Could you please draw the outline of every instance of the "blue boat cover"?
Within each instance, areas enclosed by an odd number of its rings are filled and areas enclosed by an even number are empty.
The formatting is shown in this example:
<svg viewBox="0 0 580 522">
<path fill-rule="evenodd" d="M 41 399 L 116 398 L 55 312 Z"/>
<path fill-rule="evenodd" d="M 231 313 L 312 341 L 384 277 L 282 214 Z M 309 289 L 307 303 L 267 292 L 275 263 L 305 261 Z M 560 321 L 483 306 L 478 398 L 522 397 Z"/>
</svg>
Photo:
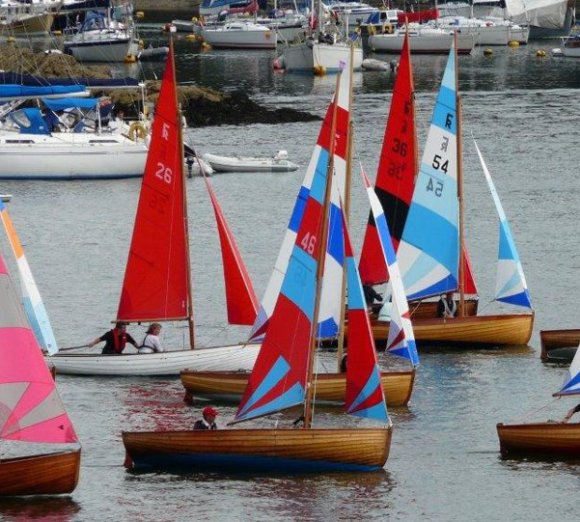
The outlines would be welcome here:
<svg viewBox="0 0 580 522">
<path fill-rule="evenodd" d="M 50 109 L 54 111 L 64 110 L 72 107 L 76 107 L 82 109 L 95 109 L 98 103 L 98 98 L 69 98 L 49 99 L 43 98 L 42 100 L 45 105 Z"/>
</svg>

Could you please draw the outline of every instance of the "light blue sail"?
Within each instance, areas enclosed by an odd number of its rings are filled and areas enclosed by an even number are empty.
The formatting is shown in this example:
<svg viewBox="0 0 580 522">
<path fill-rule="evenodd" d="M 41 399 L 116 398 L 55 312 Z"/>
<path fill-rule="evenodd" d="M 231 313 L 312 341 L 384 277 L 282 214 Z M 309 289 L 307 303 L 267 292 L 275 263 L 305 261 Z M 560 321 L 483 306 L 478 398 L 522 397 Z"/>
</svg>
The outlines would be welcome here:
<svg viewBox="0 0 580 522">
<path fill-rule="evenodd" d="M 530 309 L 532 308 L 529 292 L 516 246 L 503 208 L 491 176 L 478 146 L 474 138 L 474 144 L 499 216 L 499 245 L 496 290 L 496 300 L 502 302 L 520 306 Z"/>
<path fill-rule="evenodd" d="M 458 282 L 459 252 L 457 174 L 458 169 L 457 146 L 457 118 L 455 50 L 452 46 L 436 103 L 408 215 L 397 254 L 403 277 L 403 283 L 408 299 L 418 299 L 441 294 L 457 288 Z"/>
</svg>

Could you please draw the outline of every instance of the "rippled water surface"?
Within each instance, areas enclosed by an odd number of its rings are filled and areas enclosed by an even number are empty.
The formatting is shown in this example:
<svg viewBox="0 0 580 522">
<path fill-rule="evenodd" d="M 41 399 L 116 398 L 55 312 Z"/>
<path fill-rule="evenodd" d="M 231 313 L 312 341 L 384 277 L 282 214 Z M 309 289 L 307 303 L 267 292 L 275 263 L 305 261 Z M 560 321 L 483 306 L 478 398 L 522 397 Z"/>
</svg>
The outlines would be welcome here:
<svg viewBox="0 0 580 522">
<path fill-rule="evenodd" d="M 59 388 L 83 444 L 83 458 L 79 488 L 68 498 L 0 501 L 0 520 L 116 521 L 121 520 L 399 520 L 408 521 L 577 520 L 576 498 L 580 476 L 579 462 L 564 463 L 500 460 L 495 424 L 525 419 L 561 418 L 572 403 L 550 398 L 562 380 L 564 369 L 540 363 L 538 330 L 577 326 L 578 260 L 579 243 L 578 118 L 580 111 L 580 61 L 536 57 L 536 50 L 554 48 L 558 41 L 514 49 L 497 49 L 492 57 L 484 57 L 481 49 L 459 60 L 465 136 L 475 135 L 487 161 L 516 238 L 537 316 L 530 346 L 505 349 L 423 352 L 410 407 L 391 410 L 394 429 L 391 455 L 383 472 L 364 474 L 326 474 L 311 476 L 225 476 L 206 473 L 132 475 L 124 470 L 120 430 L 191 426 L 201 410 L 184 404 L 178 379 L 58 377 Z M 5 182 L 0 190 L 14 195 L 9 207 L 47 306 L 59 343 L 64 347 L 87 343 L 108 328 L 116 311 L 140 184 L 139 180 L 87 182 Z M 319 122 L 281 125 L 190 129 L 186 138 L 203 152 L 272 154 L 283 148 L 302 168 L 293 174 L 217 174 L 211 180 L 241 249 L 258 294 L 265 288 L 299 187 L 318 132 Z M 268 107 L 289 106 L 321 115 L 330 99 L 335 79 L 273 73 L 270 52 L 200 52 L 198 47 L 180 39 L 177 60 L 179 79 L 227 89 L 242 88 Z M 226 326 L 220 261 L 212 211 L 201 179 L 187 181 L 198 343 L 207 345 L 244 339 L 247 330 Z M 494 207 L 471 143 L 465 139 L 465 183 L 468 242 L 481 295 L 482 311 L 502 310 L 493 303 L 498 229 Z M 355 75 L 354 115 L 357 157 L 371 176 L 375 173 L 393 78 L 388 72 L 367 72 Z M 446 57 L 414 58 L 420 142 L 424 139 Z M 360 247 L 367 210 L 364 192 L 355 177 L 352 223 L 356 246 Z M 320 408 L 321 423 L 341 426 L 345 421 L 339 410 Z M 175 324 L 165 327 L 165 343 L 182 344 L 185 332 Z M 222 423 L 234 414 L 233 406 L 220 405 Z M 13 262 L 2 233 L 0 245 L 12 268 Z M 158 65 L 144 68 L 149 77 L 162 71 Z M 129 330 L 140 338 L 140 326 Z"/>
</svg>

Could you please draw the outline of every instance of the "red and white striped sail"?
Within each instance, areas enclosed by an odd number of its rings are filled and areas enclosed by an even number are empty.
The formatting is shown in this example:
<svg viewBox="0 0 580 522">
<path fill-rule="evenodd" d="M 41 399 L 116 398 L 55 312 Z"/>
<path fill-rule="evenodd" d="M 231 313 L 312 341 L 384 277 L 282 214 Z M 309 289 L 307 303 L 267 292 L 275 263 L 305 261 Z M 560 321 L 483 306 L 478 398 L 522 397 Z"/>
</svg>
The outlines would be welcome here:
<svg viewBox="0 0 580 522">
<path fill-rule="evenodd" d="M 180 134 L 181 121 L 179 117 L 175 82 L 173 53 L 169 53 L 152 127 L 151 138 L 127 264 L 117 316 L 118 320 L 130 321 L 171 320 L 185 319 L 190 315 L 189 290 L 189 269 L 188 246 L 186 240 L 186 218 L 183 167 L 183 157 Z"/>
<path fill-rule="evenodd" d="M 228 320 L 229 324 L 244 325 L 253 325 L 257 315 L 259 303 L 250 278 L 234 238 L 216 197 L 208 177 L 204 176 L 206 186 L 214 211 L 220 240 L 225 282 Z"/>
<path fill-rule="evenodd" d="M 57 392 L 54 380 L 43 358 L 37 341 L 28 323 L 4 261 L 0 254 L 0 439 L 45 443 L 75 443 L 77 439 L 74 429 Z"/>
</svg>

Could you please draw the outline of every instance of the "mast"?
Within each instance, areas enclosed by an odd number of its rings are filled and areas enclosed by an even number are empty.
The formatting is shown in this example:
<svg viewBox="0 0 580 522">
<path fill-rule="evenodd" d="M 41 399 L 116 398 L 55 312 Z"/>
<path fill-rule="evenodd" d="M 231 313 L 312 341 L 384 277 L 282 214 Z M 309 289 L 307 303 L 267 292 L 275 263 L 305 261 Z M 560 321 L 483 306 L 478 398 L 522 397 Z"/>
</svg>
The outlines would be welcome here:
<svg viewBox="0 0 580 522">
<path fill-rule="evenodd" d="M 354 56 L 354 48 L 352 42 L 350 45 L 350 61 L 349 65 L 350 69 L 349 82 L 349 117 L 348 142 L 345 180 L 344 213 L 347 226 L 349 221 L 351 184 L 352 174 L 353 128 L 351 119 L 350 121 L 351 113 L 350 109 L 352 106 L 352 84 L 353 80 L 352 67 Z M 337 353 L 337 368 L 340 373 L 341 366 L 344 349 L 344 330 L 346 310 L 346 258 L 344 255 L 343 260 L 342 283 L 341 299 Z"/>
<path fill-rule="evenodd" d="M 304 429 L 310 429 L 312 422 L 312 408 L 314 400 L 314 389 L 312 384 L 313 376 L 314 359 L 316 348 L 318 328 L 318 320 L 320 305 L 320 298 L 321 292 L 328 238 L 328 227 L 331 190 L 332 188 L 332 179 L 334 168 L 334 156 L 336 135 L 336 125 L 339 89 L 341 76 L 341 71 L 337 75 L 336 89 L 334 99 L 328 164 L 327 165 L 326 182 L 322 214 L 322 221 L 320 229 L 320 239 L 317 244 L 317 260 L 318 258 L 316 285 L 315 302 L 309 352 L 308 357 L 306 380 L 306 392 L 304 406 Z"/>
<path fill-rule="evenodd" d="M 458 315 L 462 318 L 465 314 L 465 295 L 464 291 L 465 283 L 464 262 L 463 258 L 464 242 L 464 211 L 463 188 L 463 164 L 462 160 L 463 152 L 461 106 L 461 97 L 459 93 L 458 68 L 457 32 L 454 32 L 455 89 L 456 93 L 457 127 L 457 185 L 459 209 L 459 217 L 458 221 L 459 227 L 459 251 L 458 284 L 460 297 Z"/>
<path fill-rule="evenodd" d="M 193 351 L 195 344 L 193 310 L 191 267 L 189 245 L 188 208 L 187 204 L 186 183 L 185 172 L 183 166 L 183 160 L 179 164 L 179 174 L 181 177 L 183 188 L 182 194 L 183 200 L 183 212 L 185 243 L 187 290 L 187 318 L 190 346 Z M 179 102 L 177 96 L 177 87 L 176 78 L 173 34 L 172 32 L 169 41 L 171 59 L 173 63 L 172 72 L 173 70 L 173 77 L 174 93 L 177 110 L 177 132 L 180 150 L 180 158 L 184 158 L 184 151 L 182 121 L 182 114 Z"/>
</svg>

